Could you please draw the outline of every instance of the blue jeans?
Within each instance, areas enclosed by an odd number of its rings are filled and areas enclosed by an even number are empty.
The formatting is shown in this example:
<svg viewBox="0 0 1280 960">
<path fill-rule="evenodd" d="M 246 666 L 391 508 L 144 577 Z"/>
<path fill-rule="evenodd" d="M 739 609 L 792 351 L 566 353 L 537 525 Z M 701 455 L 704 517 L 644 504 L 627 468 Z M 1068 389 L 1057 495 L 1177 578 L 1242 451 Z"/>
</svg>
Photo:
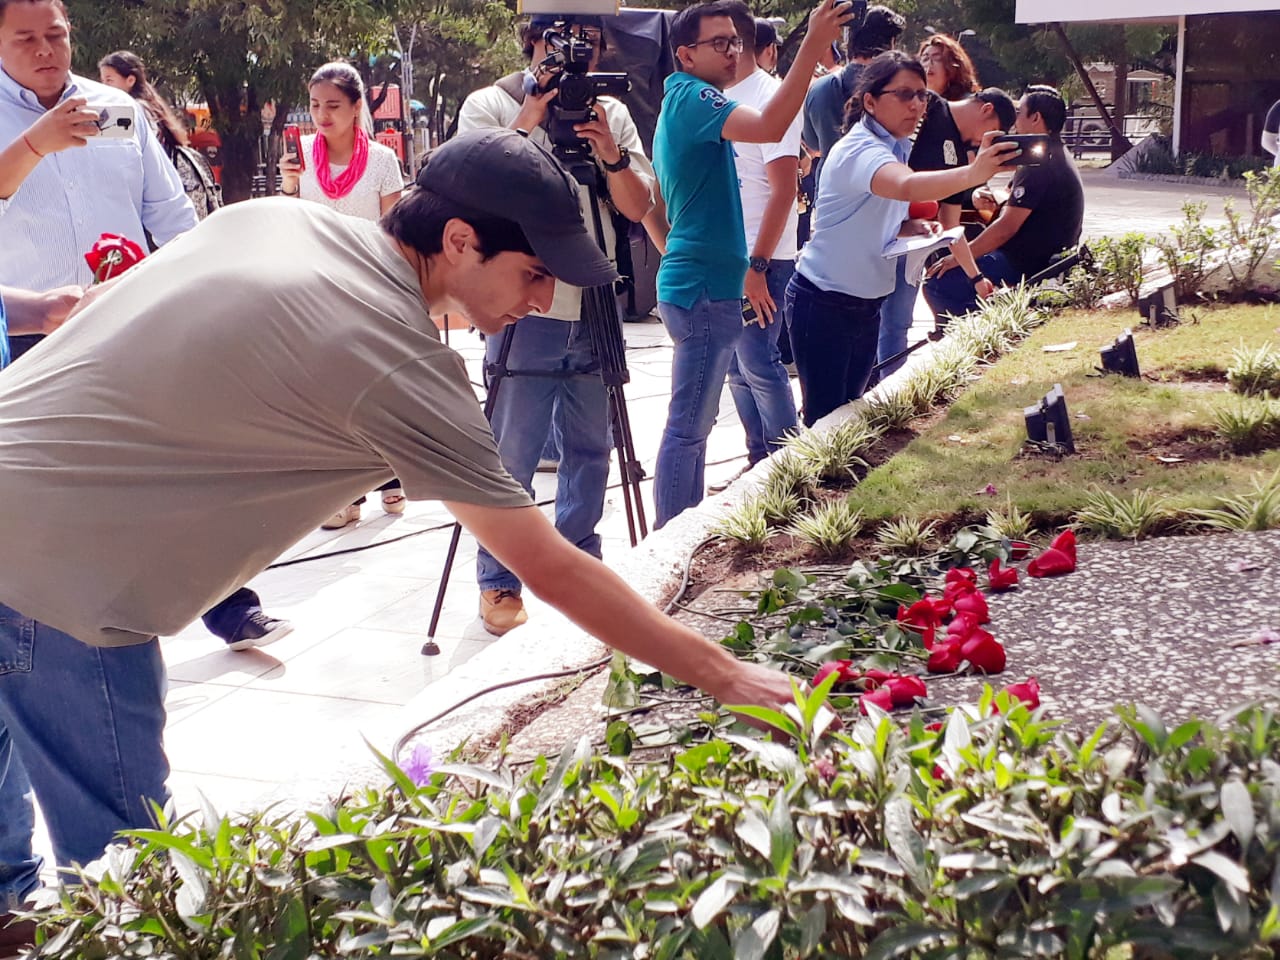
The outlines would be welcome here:
<svg viewBox="0 0 1280 960">
<path fill-rule="evenodd" d="M 935 277 L 925 281 L 922 294 L 937 318 L 946 315 L 961 317 L 977 308 L 977 297 L 971 282 L 962 269 L 956 267 L 939 277 Z M 977 258 L 976 262 L 980 272 L 997 286 L 1003 284 L 1015 284 L 1022 279 L 1022 275 L 1012 264 L 1003 252 L 997 250 Z"/>
<path fill-rule="evenodd" d="M 710 300 L 704 293 L 689 309 L 667 302 L 659 302 L 659 313 L 674 344 L 670 404 L 655 467 L 655 528 L 660 528 L 673 517 L 700 502 L 704 495 L 704 474 L 707 439 L 714 424 L 722 389 L 743 328 L 741 300 Z"/>
<path fill-rule="evenodd" d="M 908 334 L 913 322 L 914 311 L 919 287 L 908 282 L 905 275 L 905 257 L 899 257 L 897 261 L 895 290 L 881 303 L 879 332 L 876 364 L 883 364 L 878 371 L 878 379 L 885 379 L 903 365 L 907 358 L 902 356 L 889 365 L 885 362 L 906 350 L 908 341 Z"/>
<path fill-rule="evenodd" d="M 771 260 L 766 277 L 768 290 L 777 307 L 773 322 L 763 329 L 756 321 L 744 327 L 729 367 L 728 381 L 738 414 L 745 431 L 749 464 L 755 464 L 780 447 L 785 437 L 796 431 L 797 417 L 787 371 L 782 365 L 779 343 L 786 326 L 785 291 L 796 265 L 791 260 Z"/>
<path fill-rule="evenodd" d="M 821 290 L 801 274 L 795 273 L 787 288 L 788 311 L 791 319 L 793 350 L 802 392 L 804 425 L 810 426 L 832 411 L 863 394 L 876 357 L 882 298 L 864 299 L 837 292 Z"/>
<path fill-rule="evenodd" d="M 41 861 L 32 851 L 32 789 L 42 809 L 58 864 L 87 863 L 100 855 L 118 831 L 153 825 L 149 801 L 166 802 L 169 766 L 163 750 L 165 672 L 157 640 L 126 647 L 94 648 L 0 604 L 0 908 L 16 905 L 37 886 Z"/>
<path fill-rule="evenodd" d="M 559 446 L 555 526 L 562 536 L 585 552 L 600 558 L 602 545 L 595 529 L 602 516 L 611 449 L 608 400 L 585 324 L 527 315 L 514 325 L 506 366 L 516 374 L 490 386 L 498 390 L 490 421 L 505 468 L 532 494 L 532 477 L 549 438 L 554 434 Z M 520 590 L 521 582 L 482 546 L 477 553 L 477 578 L 480 589 Z M 497 363 L 503 335 L 486 339 L 486 364 Z"/>
</svg>

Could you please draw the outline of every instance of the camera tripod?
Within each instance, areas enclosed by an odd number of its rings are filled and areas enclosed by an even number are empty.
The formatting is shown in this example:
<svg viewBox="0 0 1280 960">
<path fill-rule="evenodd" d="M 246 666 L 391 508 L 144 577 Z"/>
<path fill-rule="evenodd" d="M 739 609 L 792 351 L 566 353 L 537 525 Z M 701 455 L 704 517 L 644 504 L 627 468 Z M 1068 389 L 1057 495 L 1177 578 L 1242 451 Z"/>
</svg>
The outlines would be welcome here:
<svg viewBox="0 0 1280 960">
<path fill-rule="evenodd" d="M 622 490 L 631 545 L 635 547 L 648 531 L 639 487 L 645 475 L 636 453 L 623 389 L 629 378 L 617 302 L 612 285 L 583 288 L 581 317 L 589 336 L 596 369 L 588 373 L 509 369 L 507 362 L 517 324 L 508 325 L 503 332 L 496 362 L 485 362 L 487 393 L 483 409 L 486 419 L 491 419 L 502 383 L 508 378 L 520 376 L 562 379 L 598 377 L 604 384 L 608 406 L 611 437 L 618 459 Z M 600 211 L 596 166 L 580 154 L 565 155 L 557 143 L 554 152 L 577 182 L 588 190 L 596 242 L 607 253 Z M 455 522 L 422 653 L 425 657 L 438 655 L 440 651 L 435 639 L 442 611 L 445 594 L 461 536 L 461 525 Z M 625 237 L 617 236 L 614 243 L 625 242 Z"/>
</svg>

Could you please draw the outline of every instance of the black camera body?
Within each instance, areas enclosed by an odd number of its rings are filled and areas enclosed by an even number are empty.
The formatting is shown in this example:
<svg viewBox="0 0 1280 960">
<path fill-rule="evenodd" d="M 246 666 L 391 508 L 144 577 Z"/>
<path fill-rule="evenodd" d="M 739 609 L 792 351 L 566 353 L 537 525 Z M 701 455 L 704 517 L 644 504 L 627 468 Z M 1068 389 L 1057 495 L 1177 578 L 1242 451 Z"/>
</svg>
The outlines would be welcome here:
<svg viewBox="0 0 1280 960">
<path fill-rule="evenodd" d="M 553 80 L 547 89 L 556 88 L 559 92 L 550 105 L 548 120 L 548 133 L 556 151 L 566 158 L 585 157 L 589 152 L 589 144 L 578 136 L 574 129 L 575 125 L 592 121 L 596 116 L 593 108 L 599 96 L 621 97 L 630 90 L 630 81 L 625 73 L 594 72 L 589 70 L 594 51 L 581 30 L 577 37 L 565 30 L 562 23 L 544 32 L 543 38 L 550 53 L 538 66 L 553 73 Z"/>
</svg>

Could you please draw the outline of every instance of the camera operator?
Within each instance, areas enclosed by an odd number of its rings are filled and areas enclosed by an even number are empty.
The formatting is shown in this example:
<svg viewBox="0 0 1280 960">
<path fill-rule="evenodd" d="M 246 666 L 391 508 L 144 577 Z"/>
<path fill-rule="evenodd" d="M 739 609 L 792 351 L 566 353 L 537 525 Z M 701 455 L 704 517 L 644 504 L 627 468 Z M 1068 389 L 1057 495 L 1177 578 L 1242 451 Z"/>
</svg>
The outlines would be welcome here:
<svg viewBox="0 0 1280 960">
<path fill-rule="evenodd" d="M 601 556 L 601 540 L 595 529 L 602 515 L 610 459 L 609 402 L 592 352 L 590 334 L 581 318 L 581 289 L 561 283 L 546 314 L 526 316 L 513 333 L 506 364 L 512 370 L 556 375 L 513 376 L 500 387 L 490 421 L 504 466 L 529 492 L 542 448 L 553 426 L 560 448 L 555 526 L 566 539 L 594 557 Z M 531 67 L 468 95 L 459 113 L 458 133 L 485 128 L 509 128 L 524 131 L 536 142 L 553 150 L 549 127 L 556 118 L 565 44 L 591 45 L 588 72 L 593 72 L 606 43 L 600 17 L 535 15 L 524 28 L 521 39 Z M 607 256 L 616 262 L 616 245 L 629 241 L 614 228 L 615 216 L 637 223 L 653 208 L 653 171 L 631 115 L 622 102 L 602 95 L 593 104 L 594 119 L 572 125 L 586 149 L 582 158 L 596 169 L 600 223 Z M 527 621 L 518 578 L 481 546 L 477 559 L 481 619 L 487 632 L 498 636 Z M 589 189 L 578 186 L 584 222 L 593 223 Z M 486 363 L 498 361 L 502 337 L 487 339 Z"/>
<path fill-rule="evenodd" d="M 1040 164 L 1018 166 L 1010 185 L 1010 196 L 997 217 L 970 245 L 982 275 L 997 284 L 1015 284 L 1047 267 L 1055 256 L 1079 242 L 1083 221 L 1084 196 L 1081 178 L 1060 136 L 1066 119 L 1066 105 L 1056 88 L 1036 84 L 1028 88 L 1018 105 L 1014 127 L 1017 134 L 1047 134 L 1049 138 L 1048 153 Z M 961 316 L 977 307 L 977 297 L 968 278 L 954 269 L 958 263 L 949 255 L 932 267 L 922 293 L 935 315 Z M 975 191 L 975 205 L 995 202 L 988 191 Z"/>
</svg>

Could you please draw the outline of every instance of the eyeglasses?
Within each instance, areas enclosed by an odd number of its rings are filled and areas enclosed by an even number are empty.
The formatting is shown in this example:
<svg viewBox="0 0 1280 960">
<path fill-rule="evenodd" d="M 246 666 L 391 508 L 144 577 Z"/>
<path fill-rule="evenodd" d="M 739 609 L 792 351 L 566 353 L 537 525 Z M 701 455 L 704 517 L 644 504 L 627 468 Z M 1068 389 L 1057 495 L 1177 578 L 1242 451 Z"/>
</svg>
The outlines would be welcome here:
<svg viewBox="0 0 1280 960">
<path fill-rule="evenodd" d="M 882 90 L 880 96 L 887 95 L 892 95 L 898 99 L 902 104 L 908 104 L 913 100 L 917 100 L 923 103 L 927 102 L 928 96 L 928 89 L 893 88 Z"/>
<path fill-rule="evenodd" d="M 744 48 L 744 42 L 742 37 L 718 37 L 696 41 L 686 45 L 691 48 L 703 45 L 710 45 L 714 51 L 720 54 L 726 54 L 731 49 L 739 54 Z"/>
</svg>

